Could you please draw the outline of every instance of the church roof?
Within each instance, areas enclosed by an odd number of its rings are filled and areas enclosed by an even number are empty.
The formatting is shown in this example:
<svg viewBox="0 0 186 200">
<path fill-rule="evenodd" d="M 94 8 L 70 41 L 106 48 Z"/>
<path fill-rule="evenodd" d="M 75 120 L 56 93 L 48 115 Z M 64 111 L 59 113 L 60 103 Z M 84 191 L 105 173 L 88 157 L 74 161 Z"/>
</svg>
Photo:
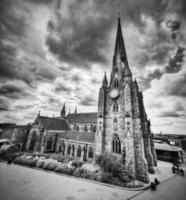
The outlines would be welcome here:
<svg viewBox="0 0 186 200">
<path fill-rule="evenodd" d="M 97 119 L 97 113 L 79 113 L 75 114 L 76 113 L 72 114 L 68 114 L 66 118 L 69 122 L 70 123 L 96 123 Z"/>
<path fill-rule="evenodd" d="M 63 137 L 62 138 L 69 140 L 79 141 L 83 142 L 94 143 L 95 141 L 95 132 L 81 132 L 67 131 L 68 132 L 61 133 L 59 134 Z"/>
<path fill-rule="evenodd" d="M 39 122 L 42 127 L 48 130 L 68 130 L 69 128 L 69 127 L 65 119 L 52 117 L 38 116 L 35 122 L 36 123 L 38 123 Z"/>
</svg>

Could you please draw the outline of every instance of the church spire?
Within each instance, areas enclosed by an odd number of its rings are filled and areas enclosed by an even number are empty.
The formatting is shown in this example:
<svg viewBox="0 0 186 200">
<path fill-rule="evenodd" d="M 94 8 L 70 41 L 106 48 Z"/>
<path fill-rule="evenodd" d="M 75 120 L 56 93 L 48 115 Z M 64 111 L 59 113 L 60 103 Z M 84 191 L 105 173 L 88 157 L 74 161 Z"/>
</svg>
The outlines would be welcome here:
<svg viewBox="0 0 186 200">
<path fill-rule="evenodd" d="M 113 60 L 113 64 L 115 65 L 117 61 L 117 56 L 120 56 L 121 61 L 123 62 L 125 66 L 129 64 L 128 63 L 126 51 L 123 37 L 121 25 L 120 18 L 120 14 L 118 17 L 118 22 L 117 31 L 116 38 L 115 47 Z"/>
<path fill-rule="evenodd" d="M 75 108 L 74 114 L 77 114 L 77 105 Z"/>
<path fill-rule="evenodd" d="M 106 72 L 105 72 L 102 84 L 102 87 L 107 87 L 108 86 L 108 82 Z"/>
<path fill-rule="evenodd" d="M 65 102 L 61 111 L 61 118 L 65 118 L 66 114 Z"/>
</svg>

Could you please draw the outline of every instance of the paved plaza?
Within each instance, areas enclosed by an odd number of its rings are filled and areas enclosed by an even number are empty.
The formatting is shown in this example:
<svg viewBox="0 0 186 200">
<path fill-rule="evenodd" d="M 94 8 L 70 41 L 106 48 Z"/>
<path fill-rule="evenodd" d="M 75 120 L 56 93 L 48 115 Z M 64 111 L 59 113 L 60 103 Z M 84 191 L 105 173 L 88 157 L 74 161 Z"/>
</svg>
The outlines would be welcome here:
<svg viewBox="0 0 186 200">
<path fill-rule="evenodd" d="M 186 192 L 184 189 L 186 185 L 186 178 L 178 176 L 173 177 L 169 172 L 165 177 L 169 179 L 160 184 L 157 191 L 153 192 L 149 189 L 145 191 L 132 191 L 125 189 L 121 189 L 117 187 L 111 187 L 98 183 L 76 178 L 61 175 L 36 169 L 15 165 L 8 165 L 4 162 L 0 162 L 0 199 L 3 200 L 104 200 L 102 199 L 111 200 L 141 199 L 156 199 L 173 200 L 177 195 L 177 200 L 182 200 Z M 166 169 L 166 165 L 163 165 L 165 169 L 163 170 L 168 172 L 168 168 Z M 159 172 L 161 177 L 163 177 L 160 172 Z"/>
</svg>

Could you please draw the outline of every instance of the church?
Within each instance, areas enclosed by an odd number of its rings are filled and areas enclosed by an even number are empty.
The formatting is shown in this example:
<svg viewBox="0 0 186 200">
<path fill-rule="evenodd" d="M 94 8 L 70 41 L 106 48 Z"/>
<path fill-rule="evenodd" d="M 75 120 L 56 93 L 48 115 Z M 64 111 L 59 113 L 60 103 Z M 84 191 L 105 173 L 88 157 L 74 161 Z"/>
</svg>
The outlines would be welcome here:
<svg viewBox="0 0 186 200">
<path fill-rule="evenodd" d="M 33 123 L 28 135 L 26 145 L 26 150 L 32 152 L 56 152 L 65 155 L 73 156 L 83 161 L 86 161 L 94 159 L 96 155 L 99 155 L 103 153 L 110 153 L 115 155 L 122 161 L 125 168 L 128 171 L 137 179 L 148 182 L 149 181 L 148 172 L 154 173 L 154 168 L 157 164 L 156 152 L 155 152 L 153 140 L 153 135 L 151 132 L 151 123 L 147 116 L 143 102 L 143 95 L 138 86 L 136 79 L 133 79 L 132 73 L 128 63 L 124 40 L 121 27 L 120 18 L 118 20 L 116 38 L 110 78 L 109 83 L 105 73 L 102 84 L 99 92 L 97 113 L 78 113 L 76 108 L 74 113 L 66 114 L 65 104 L 62 109 L 59 117 L 49 117 L 41 116 L 40 112 Z"/>
</svg>

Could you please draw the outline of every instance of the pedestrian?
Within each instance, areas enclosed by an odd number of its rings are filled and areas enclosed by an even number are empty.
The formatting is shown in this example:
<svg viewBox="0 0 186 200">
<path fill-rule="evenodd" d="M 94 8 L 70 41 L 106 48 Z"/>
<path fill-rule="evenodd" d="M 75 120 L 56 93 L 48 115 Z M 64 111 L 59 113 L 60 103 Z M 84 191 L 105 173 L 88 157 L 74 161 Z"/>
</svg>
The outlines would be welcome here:
<svg viewBox="0 0 186 200">
<path fill-rule="evenodd" d="M 176 169 L 175 170 L 175 166 L 172 167 L 172 172 L 175 173 Z"/>
<path fill-rule="evenodd" d="M 182 169 L 179 170 L 180 175 L 184 176 L 184 170 Z"/>
<path fill-rule="evenodd" d="M 158 179 L 156 177 L 154 180 L 155 185 L 158 185 L 160 183 Z"/>
<path fill-rule="evenodd" d="M 155 191 L 156 190 L 156 186 L 155 183 L 151 182 L 151 186 L 150 184 L 151 190 Z"/>
</svg>

